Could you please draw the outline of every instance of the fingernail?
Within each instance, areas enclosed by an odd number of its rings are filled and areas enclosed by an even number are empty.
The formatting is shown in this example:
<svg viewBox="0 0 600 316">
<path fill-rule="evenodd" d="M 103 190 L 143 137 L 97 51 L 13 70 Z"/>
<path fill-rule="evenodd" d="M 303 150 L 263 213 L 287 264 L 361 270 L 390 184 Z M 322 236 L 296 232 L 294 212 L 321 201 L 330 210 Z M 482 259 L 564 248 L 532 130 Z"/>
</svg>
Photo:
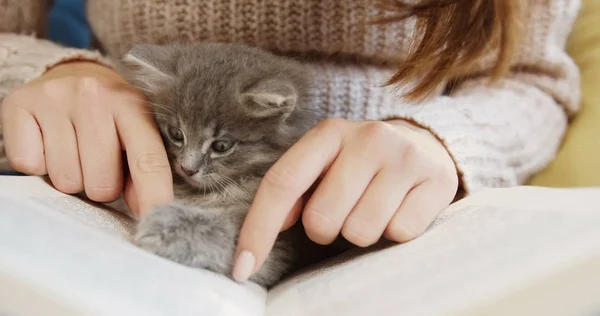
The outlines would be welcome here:
<svg viewBox="0 0 600 316">
<path fill-rule="evenodd" d="M 232 275 L 234 279 L 239 282 L 246 282 L 251 275 L 255 265 L 255 258 L 253 254 L 248 251 L 244 250 L 240 252 L 235 264 Z"/>
</svg>

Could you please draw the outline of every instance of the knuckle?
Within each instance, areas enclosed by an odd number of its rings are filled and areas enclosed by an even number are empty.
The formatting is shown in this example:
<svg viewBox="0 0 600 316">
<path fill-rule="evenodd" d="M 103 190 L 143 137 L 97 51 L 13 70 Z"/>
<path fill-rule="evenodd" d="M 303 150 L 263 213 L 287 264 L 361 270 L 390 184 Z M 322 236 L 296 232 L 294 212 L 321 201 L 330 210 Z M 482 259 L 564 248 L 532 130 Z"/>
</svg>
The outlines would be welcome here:
<svg viewBox="0 0 600 316">
<path fill-rule="evenodd" d="M 294 190 L 296 187 L 295 183 L 299 182 L 300 175 L 296 170 L 292 168 L 275 165 L 267 171 L 263 179 L 264 183 L 271 188 L 279 189 L 283 191 Z"/>
<path fill-rule="evenodd" d="M 323 245 L 330 244 L 339 233 L 339 227 L 335 223 L 331 217 L 326 214 L 326 213 L 314 208 L 309 208 L 305 210 L 302 218 L 302 222 L 305 228 L 307 236 L 315 243 Z"/>
<path fill-rule="evenodd" d="M 341 143 L 344 138 L 345 131 L 347 128 L 348 123 L 346 120 L 338 118 L 326 118 L 326 119 L 319 121 L 308 133 L 312 134 L 315 138 L 326 139 L 332 141 L 336 140 L 336 143 Z M 334 146 L 339 146 L 337 145 L 331 145 Z"/>
<path fill-rule="evenodd" d="M 44 95 L 49 96 L 54 96 L 58 93 L 65 90 L 65 81 L 63 80 L 59 80 L 53 79 L 55 80 L 46 80 L 42 82 L 41 81 L 40 88 Z"/>
<path fill-rule="evenodd" d="M 379 121 L 370 121 L 362 124 L 360 131 L 363 136 L 371 140 L 376 140 L 374 141 L 385 139 L 391 135 L 392 130 L 389 124 Z"/>
<path fill-rule="evenodd" d="M 427 168 L 428 172 L 428 177 L 427 175 L 426 180 L 430 181 L 438 187 L 445 188 L 449 188 L 449 189 L 458 187 L 459 183 L 459 179 L 457 170 L 454 163 L 447 163 L 436 161 L 429 163 Z"/>
<path fill-rule="evenodd" d="M 136 156 L 134 165 L 136 169 L 139 173 L 145 174 L 160 173 L 170 169 L 169 162 L 167 156 L 162 154 L 158 151 L 151 151 L 149 152 L 143 153 Z"/>
<path fill-rule="evenodd" d="M 380 236 L 374 229 L 369 227 L 366 223 L 360 220 L 356 219 L 350 219 L 344 226 L 342 229 L 342 236 L 350 242 L 357 246 L 362 247 L 366 247 L 370 246 L 374 244 L 378 241 Z"/>
<path fill-rule="evenodd" d="M 427 157 L 421 156 L 419 145 L 410 140 L 405 139 L 401 137 L 398 139 L 387 148 L 388 152 L 387 153 L 388 161 L 394 164 L 395 167 L 410 166 L 422 173 L 424 165 L 428 168 L 425 170 L 429 170 L 429 165 Z M 426 173 L 430 173 L 429 171 Z"/>
<path fill-rule="evenodd" d="M 342 130 L 345 123 L 346 122 L 342 119 L 338 118 L 327 118 L 323 120 L 322 120 L 315 125 L 315 129 L 318 131 L 326 133 L 334 131 L 338 132 Z"/>
<path fill-rule="evenodd" d="M 100 107 L 107 105 L 106 102 L 97 102 L 107 93 L 104 90 L 104 83 L 99 79 L 93 76 L 85 75 L 77 77 L 75 85 L 76 96 L 77 98 L 76 107 L 78 110 L 92 108 L 97 109 Z"/>
<path fill-rule="evenodd" d="M 23 90 L 23 88 L 17 88 L 11 92 L 2 100 L 1 104 L 3 109 L 4 109 L 9 106 L 18 106 L 18 105 L 21 101 L 24 95 Z"/>
<path fill-rule="evenodd" d="M 408 161 L 415 159 L 418 155 L 419 149 L 418 145 L 414 142 L 409 140 L 403 139 L 402 140 L 399 144 L 399 149 L 401 153 L 403 160 Z"/>
<path fill-rule="evenodd" d="M 93 76 L 85 75 L 77 78 L 77 88 L 78 92 L 84 96 L 88 97 L 93 96 L 98 94 L 103 85 L 101 80 Z"/>
<path fill-rule="evenodd" d="M 458 186 L 458 174 L 456 169 L 454 165 L 438 164 L 438 166 L 436 172 L 436 178 L 437 176 L 439 182 L 446 185 L 454 186 Z"/>
<path fill-rule="evenodd" d="M 397 158 L 397 152 L 402 153 L 403 147 L 406 140 L 398 132 L 393 129 L 393 127 L 386 123 L 378 121 L 371 121 L 365 122 L 359 127 L 358 133 L 358 137 L 360 140 L 365 153 L 370 152 L 376 153 L 380 157 Z"/>
</svg>

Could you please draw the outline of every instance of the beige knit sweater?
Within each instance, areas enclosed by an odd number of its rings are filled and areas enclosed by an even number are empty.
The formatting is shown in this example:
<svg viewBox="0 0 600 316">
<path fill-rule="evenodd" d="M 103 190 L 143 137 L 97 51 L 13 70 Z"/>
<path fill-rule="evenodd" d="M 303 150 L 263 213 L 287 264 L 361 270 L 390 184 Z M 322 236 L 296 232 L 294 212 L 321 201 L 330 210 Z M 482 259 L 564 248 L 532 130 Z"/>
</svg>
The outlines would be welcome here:
<svg viewBox="0 0 600 316">
<path fill-rule="evenodd" d="M 318 81 L 314 104 L 329 116 L 356 119 L 408 118 L 428 128 L 441 139 L 455 160 L 465 189 L 471 192 L 487 187 L 513 186 L 523 183 L 552 160 L 567 126 L 568 116 L 577 112 L 580 98 L 578 69 L 564 51 L 565 42 L 580 6 L 580 0 L 530 0 L 533 6 L 526 22 L 527 33 L 513 66 L 520 71 L 495 87 L 485 86 L 485 78 L 474 76 L 457 87 L 448 95 L 440 95 L 420 104 L 406 104 L 399 99 L 400 92 L 379 87 L 392 74 L 393 68 L 376 65 L 375 61 L 401 61 L 410 43 L 411 21 L 387 26 L 373 26 L 367 22 L 371 17 L 370 0 L 189 0 L 167 1 L 137 0 L 87 0 L 87 16 L 100 46 L 107 55 L 117 57 L 138 42 L 163 43 L 175 38 L 187 41 L 223 41 L 250 44 L 286 54 L 309 53 L 322 57 L 307 64 L 313 69 Z M 43 0 L 2 0 L 0 7 L 0 99 L 16 87 L 43 74 L 47 68 L 60 62 L 75 59 L 99 60 L 101 55 L 95 52 L 64 48 L 33 36 L 43 37 L 44 16 L 48 9 Z M 490 67 L 490 58 L 477 62 L 472 73 L 480 74 Z M 335 59 L 340 55 L 357 57 L 363 62 L 348 64 Z"/>
</svg>

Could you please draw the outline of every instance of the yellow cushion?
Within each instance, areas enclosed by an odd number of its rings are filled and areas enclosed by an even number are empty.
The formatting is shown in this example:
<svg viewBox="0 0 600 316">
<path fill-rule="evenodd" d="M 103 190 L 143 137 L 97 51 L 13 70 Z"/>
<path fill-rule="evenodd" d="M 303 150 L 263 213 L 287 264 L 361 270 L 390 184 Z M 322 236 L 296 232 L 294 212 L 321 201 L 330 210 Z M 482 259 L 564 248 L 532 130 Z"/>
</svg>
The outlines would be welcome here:
<svg viewBox="0 0 600 316">
<path fill-rule="evenodd" d="M 600 185 L 600 25 L 600 0 L 585 0 L 579 17 L 571 34 L 568 44 L 568 52 L 574 59 L 581 70 L 583 95 L 581 112 L 574 119 L 567 133 L 560 151 L 551 165 L 531 180 L 532 185 L 556 187 L 567 187 L 596 186 Z"/>
</svg>

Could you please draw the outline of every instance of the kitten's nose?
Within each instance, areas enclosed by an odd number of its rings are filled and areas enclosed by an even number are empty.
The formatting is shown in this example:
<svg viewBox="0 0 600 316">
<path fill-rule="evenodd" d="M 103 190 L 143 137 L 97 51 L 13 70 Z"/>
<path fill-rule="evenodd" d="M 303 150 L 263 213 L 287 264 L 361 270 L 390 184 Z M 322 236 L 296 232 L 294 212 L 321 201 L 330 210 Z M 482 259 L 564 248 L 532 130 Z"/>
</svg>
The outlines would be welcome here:
<svg viewBox="0 0 600 316">
<path fill-rule="evenodd" d="M 188 176 L 191 176 L 195 174 L 200 170 L 196 169 L 192 170 L 186 168 L 182 165 L 181 164 L 181 168 L 184 173 Z"/>
</svg>

